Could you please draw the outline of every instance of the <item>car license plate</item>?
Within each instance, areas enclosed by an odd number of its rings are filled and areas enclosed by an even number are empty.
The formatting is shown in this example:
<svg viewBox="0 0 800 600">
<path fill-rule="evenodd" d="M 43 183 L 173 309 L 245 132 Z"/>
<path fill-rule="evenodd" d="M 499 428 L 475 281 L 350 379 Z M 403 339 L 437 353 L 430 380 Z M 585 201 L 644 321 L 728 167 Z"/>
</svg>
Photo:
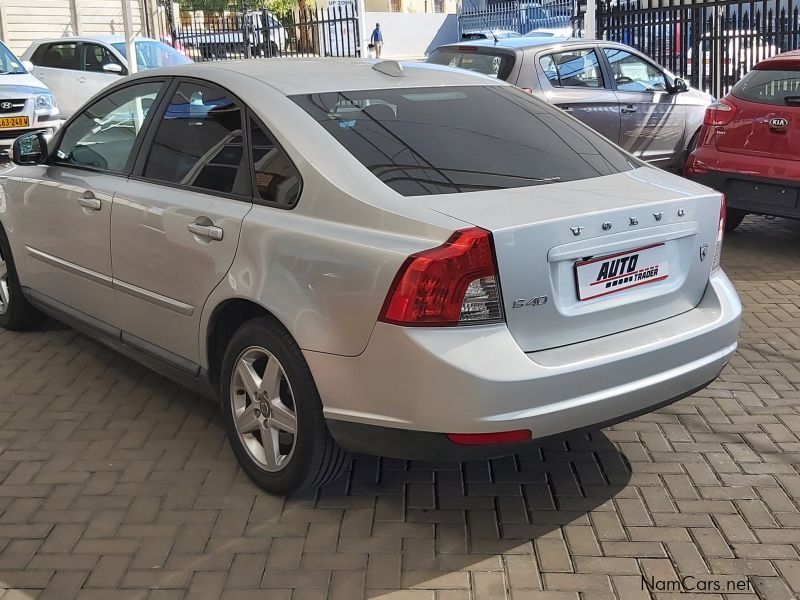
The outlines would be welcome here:
<svg viewBox="0 0 800 600">
<path fill-rule="evenodd" d="M 632 250 L 577 262 L 575 267 L 579 301 L 584 301 L 620 292 L 643 285 L 665 280 L 669 275 L 666 244 L 660 243 Z"/>
<path fill-rule="evenodd" d="M 0 128 L 12 128 L 27 127 L 29 124 L 29 119 L 26 115 L 22 117 L 12 117 L 0 118 Z"/>
</svg>

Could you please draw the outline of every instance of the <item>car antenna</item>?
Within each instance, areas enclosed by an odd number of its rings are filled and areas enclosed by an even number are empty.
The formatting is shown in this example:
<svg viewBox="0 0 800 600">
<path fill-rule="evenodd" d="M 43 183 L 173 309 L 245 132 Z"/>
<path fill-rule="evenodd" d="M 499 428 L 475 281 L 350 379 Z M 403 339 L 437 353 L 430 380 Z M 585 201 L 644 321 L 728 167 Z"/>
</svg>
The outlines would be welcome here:
<svg viewBox="0 0 800 600">
<path fill-rule="evenodd" d="M 384 74 L 394 77 L 406 77 L 402 64 L 396 60 L 384 60 L 374 64 L 371 68 Z"/>
<path fill-rule="evenodd" d="M 488 21 L 485 14 L 480 13 L 475 4 L 474 0 L 469 0 L 472 7 L 476 12 L 476 13 L 481 14 L 481 18 L 484 24 L 489 32 L 492 36 L 495 46 L 498 42 L 499 41 L 494 31 L 489 25 Z"/>
</svg>

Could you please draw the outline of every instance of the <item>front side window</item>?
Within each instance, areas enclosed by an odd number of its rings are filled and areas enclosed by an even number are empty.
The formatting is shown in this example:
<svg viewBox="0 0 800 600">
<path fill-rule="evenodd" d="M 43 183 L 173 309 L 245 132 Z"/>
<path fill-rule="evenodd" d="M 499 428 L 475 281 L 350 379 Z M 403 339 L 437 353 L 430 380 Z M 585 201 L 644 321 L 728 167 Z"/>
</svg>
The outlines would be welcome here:
<svg viewBox="0 0 800 600">
<path fill-rule="evenodd" d="M 540 60 L 540 64 L 551 84 L 558 87 L 603 88 L 604 83 L 597 55 L 593 49 L 577 49 L 544 56 Z"/>
<path fill-rule="evenodd" d="M 129 86 L 105 96 L 82 111 L 67 127 L 56 152 L 56 159 L 60 162 L 78 166 L 88 167 L 115 172 L 121 172 L 125 170 L 137 137 L 152 106 L 162 86 L 162 82 L 147 82 Z"/>
<path fill-rule="evenodd" d="M 242 129 L 242 109 L 229 93 L 213 85 L 190 82 L 180 84 L 170 101 L 156 131 L 143 174 L 146 178 L 215 192 L 243 194 L 249 193 L 249 171 L 243 168 L 244 148 Z"/>
<path fill-rule="evenodd" d="M 105 47 L 97 44 L 83 43 L 83 60 L 82 69 L 91 72 L 104 72 L 103 66 L 110 64 L 114 64 L 122 66 L 115 56 Z"/>
<path fill-rule="evenodd" d="M 24 74 L 27 72 L 19 60 L 1 41 L 0 44 L 0 75 L 11 74 Z"/>
<path fill-rule="evenodd" d="M 293 100 L 371 172 L 389 187 L 405 196 L 429 195 L 534 186 L 601 176 L 632 169 L 635 165 L 622 151 L 593 131 L 562 114 L 560 110 L 512 86 L 500 85 L 465 86 L 345 91 L 292 96 Z"/>
<path fill-rule="evenodd" d="M 271 137 L 258 123 L 250 119 L 250 136 L 252 148 L 252 157 L 255 179 L 255 196 L 265 201 L 286 208 L 294 206 L 298 200 L 301 188 L 300 176 L 288 158 Z"/>
<path fill-rule="evenodd" d="M 40 66 L 44 67 L 76 70 L 79 69 L 78 52 L 78 46 L 76 42 L 71 42 L 67 43 L 55 43 L 49 45 L 42 56 L 41 62 Z"/>
<path fill-rule="evenodd" d="M 609 61 L 617 89 L 623 91 L 644 92 L 667 91 L 665 75 L 661 70 L 643 59 L 626 51 L 614 48 L 605 48 L 604 51 Z"/>
<path fill-rule="evenodd" d="M 736 97 L 747 101 L 765 104 L 783 106 L 800 106 L 800 70 L 788 69 L 766 70 L 759 69 L 751 71 L 733 87 L 731 93 Z"/>
<path fill-rule="evenodd" d="M 508 78 L 515 62 L 515 55 L 504 52 L 468 46 L 445 46 L 434 51 L 426 62 L 469 70 L 478 73 L 503 80 Z"/>
</svg>

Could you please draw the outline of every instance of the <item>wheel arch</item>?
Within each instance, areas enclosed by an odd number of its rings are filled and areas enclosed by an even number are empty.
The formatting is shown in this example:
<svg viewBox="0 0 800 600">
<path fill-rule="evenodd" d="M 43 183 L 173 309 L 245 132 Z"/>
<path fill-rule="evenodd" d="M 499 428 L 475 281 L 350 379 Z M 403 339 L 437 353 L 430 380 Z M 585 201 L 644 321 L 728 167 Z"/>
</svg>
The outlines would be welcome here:
<svg viewBox="0 0 800 600">
<path fill-rule="evenodd" d="M 261 318 L 265 318 L 274 322 L 276 326 L 288 332 L 288 328 L 268 309 L 262 305 L 250 299 L 244 298 L 230 298 L 219 303 L 211 313 L 206 330 L 205 358 L 207 362 L 209 379 L 215 390 L 219 390 L 222 363 L 228 343 L 235 332 L 246 322 Z"/>
</svg>

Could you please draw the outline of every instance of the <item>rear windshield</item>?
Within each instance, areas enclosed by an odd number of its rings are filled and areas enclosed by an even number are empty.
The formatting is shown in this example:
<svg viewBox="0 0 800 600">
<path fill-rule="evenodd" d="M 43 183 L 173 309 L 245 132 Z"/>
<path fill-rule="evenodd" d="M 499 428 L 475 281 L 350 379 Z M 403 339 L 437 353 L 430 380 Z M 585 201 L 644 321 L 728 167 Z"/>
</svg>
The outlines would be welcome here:
<svg viewBox="0 0 800 600">
<path fill-rule="evenodd" d="M 428 58 L 426 62 L 464 69 L 506 81 L 514 65 L 515 58 L 513 54 L 495 51 L 491 49 L 479 49 L 475 47 L 444 47 L 436 49 Z"/>
<path fill-rule="evenodd" d="M 487 85 L 479 86 L 390 89 L 322 93 L 296 96 L 291 98 L 386 185 L 405 196 L 427 195 L 523 187 L 591 178 L 629 170 L 639 165 L 633 159 L 596 133 L 571 119 L 556 109 L 511 86 Z"/>
<path fill-rule="evenodd" d="M 800 105 L 800 71 L 792 70 L 752 70 L 735 85 L 731 92 L 734 96 L 743 100 L 759 103 L 774 105 Z"/>
</svg>

